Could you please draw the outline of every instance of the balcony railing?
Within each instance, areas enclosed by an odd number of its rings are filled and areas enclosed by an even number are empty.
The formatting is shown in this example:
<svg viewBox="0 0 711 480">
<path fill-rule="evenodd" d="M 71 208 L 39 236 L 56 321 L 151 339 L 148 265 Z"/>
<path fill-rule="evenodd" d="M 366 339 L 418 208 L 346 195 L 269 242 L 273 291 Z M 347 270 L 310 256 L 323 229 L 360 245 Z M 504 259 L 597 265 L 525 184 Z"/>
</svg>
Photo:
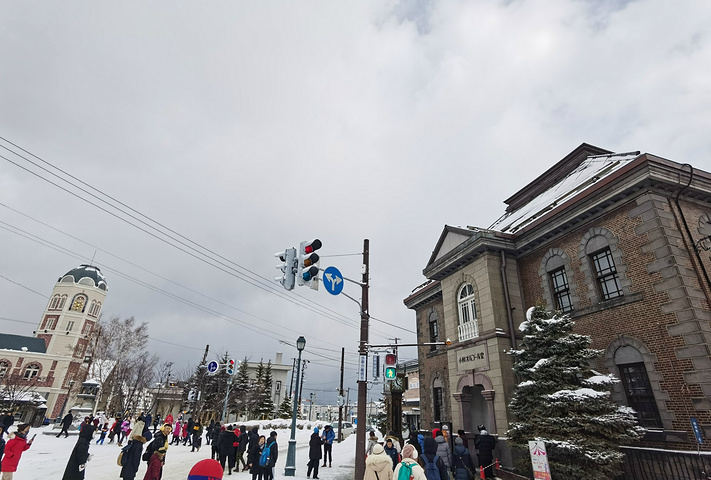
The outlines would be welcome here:
<svg viewBox="0 0 711 480">
<path fill-rule="evenodd" d="M 479 336 L 478 327 L 478 321 L 474 320 L 462 324 L 458 326 L 458 338 L 460 342 L 466 340 L 478 337 Z"/>
</svg>

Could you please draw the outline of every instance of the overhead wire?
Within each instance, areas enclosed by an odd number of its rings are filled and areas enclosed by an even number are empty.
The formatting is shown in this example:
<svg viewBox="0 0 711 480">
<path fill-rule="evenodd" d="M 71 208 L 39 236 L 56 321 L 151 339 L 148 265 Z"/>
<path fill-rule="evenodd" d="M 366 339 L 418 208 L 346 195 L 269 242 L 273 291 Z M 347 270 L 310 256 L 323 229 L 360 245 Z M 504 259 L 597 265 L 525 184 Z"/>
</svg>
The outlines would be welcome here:
<svg viewBox="0 0 711 480">
<path fill-rule="evenodd" d="M 164 232 L 147 222 L 99 197 L 94 197 L 103 203 L 184 247 L 183 248 L 95 203 L 25 167 L 2 155 L 0 157 L 12 164 L 89 204 L 188 255 L 245 282 L 297 305 L 353 328 L 359 328 L 359 325 L 350 318 L 310 300 L 298 294 L 294 293 L 298 300 L 288 297 L 282 290 L 275 287 L 270 280 L 218 254 L 198 243 L 169 228 L 98 189 L 82 181 L 76 177 L 36 155 L 0 136 L 1 139 L 73 179 L 135 213 L 217 257 L 228 262 L 262 280 L 261 284 L 256 282 L 252 278 L 219 260 L 214 258 L 200 250 Z M 22 155 L 0 144 L 0 147 L 23 159 L 29 163 L 81 191 L 87 194 L 91 194 L 81 186 L 71 182 Z M 205 258 L 199 257 L 185 248 L 192 250 Z M 231 271 L 226 270 L 217 265 L 230 269 Z"/>
</svg>

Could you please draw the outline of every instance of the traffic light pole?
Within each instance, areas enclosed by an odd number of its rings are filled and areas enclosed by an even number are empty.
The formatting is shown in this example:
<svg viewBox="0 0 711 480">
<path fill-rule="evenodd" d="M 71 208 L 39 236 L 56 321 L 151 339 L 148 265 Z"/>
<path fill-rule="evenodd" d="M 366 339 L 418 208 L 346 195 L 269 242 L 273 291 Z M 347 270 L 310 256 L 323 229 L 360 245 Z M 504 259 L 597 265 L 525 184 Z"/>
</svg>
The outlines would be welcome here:
<svg viewBox="0 0 711 480">
<path fill-rule="evenodd" d="M 224 402 L 220 422 L 224 424 L 224 421 L 228 402 L 229 396 L 230 391 L 233 380 L 232 376 L 230 376 L 227 381 L 227 388 Z"/>
<path fill-rule="evenodd" d="M 358 383 L 358 394 L 357 415 L 358 423 L 356 431 L 356 439 L 355 480 L 359 480 L 363 478 L 365 471 L 365 459 L 366 445 L 365 430 L 367 410 L 367 379 Z M 369 277 L 369 240 L 365 238 L 363 250 L 362 287 L 361 317 L 359 355 L 368 355 L 367 347 L 369 332 L 369 306 L 368 299 Z"/>
</svg>

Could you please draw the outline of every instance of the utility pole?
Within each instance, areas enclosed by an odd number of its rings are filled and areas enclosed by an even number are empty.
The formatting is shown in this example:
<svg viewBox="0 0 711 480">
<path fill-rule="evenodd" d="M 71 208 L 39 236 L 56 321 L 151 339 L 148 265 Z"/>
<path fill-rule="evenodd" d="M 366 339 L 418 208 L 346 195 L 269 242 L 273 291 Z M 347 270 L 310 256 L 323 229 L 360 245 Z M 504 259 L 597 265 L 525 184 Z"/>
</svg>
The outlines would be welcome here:
<svg viewBox="0 0 711 480">
<path fill-rule="evenodd" d="M 365 453 L 366 449 L 365 428 L 365 423 L 367 403 L 367 379 L 358 381 L 358 398 L 357 411 L 358 423 L 356 431 L 356 440 L 355 479 L 359 480 L 363 478 L 365 471 Z M 359 354 L 362 356 L 368 356 L 367 346 L 369 333 L 369 304 L 368 299 L 369 277 L 369 240 L 364 238 L 363 254 L 362 277 L 361 320 L 360 333 Z"/>
<path fill-rule="evenodd" d="M 339 413 L 338 424 L 337 441 L 339 444 L 342 440 L 342 433 L 343 411 L 343 389 L 344 369 L 344 365 L 345 347 L 342 347 L 341 358 L 340 378 L 339 397 Z"/>
</svg>

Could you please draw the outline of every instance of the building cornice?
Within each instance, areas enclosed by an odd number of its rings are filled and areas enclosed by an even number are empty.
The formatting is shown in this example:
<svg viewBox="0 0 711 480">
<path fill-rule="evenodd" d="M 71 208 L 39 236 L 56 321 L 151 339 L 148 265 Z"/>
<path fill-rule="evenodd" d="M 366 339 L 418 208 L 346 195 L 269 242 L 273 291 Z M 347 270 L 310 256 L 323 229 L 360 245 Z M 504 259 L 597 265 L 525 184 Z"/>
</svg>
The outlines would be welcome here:
<svg viewBox="0 0 711 480">
<path fill-rule="evenodd" d="M 476 257 L 487 252 L 513 251 L 515 247 L 514 243 L 510 240 L 511 236 L 492 231 L 483 230 L 477 232 L 469 239 L 456 247 L 429 265 L 423 270 L 423 274 L 428 278 L 434 280 L 442 280 L 464 266 L 472 262 Z"/>
<path fill-rule="evenodd" d="M 442 294 L 441 285 L 439 281 L 432 282 L 422 288 L 417 290 L 404 300 L 403 301 L 408 309 L 417 309 L 437 298 L 441 298 Z"/>
</svg>

